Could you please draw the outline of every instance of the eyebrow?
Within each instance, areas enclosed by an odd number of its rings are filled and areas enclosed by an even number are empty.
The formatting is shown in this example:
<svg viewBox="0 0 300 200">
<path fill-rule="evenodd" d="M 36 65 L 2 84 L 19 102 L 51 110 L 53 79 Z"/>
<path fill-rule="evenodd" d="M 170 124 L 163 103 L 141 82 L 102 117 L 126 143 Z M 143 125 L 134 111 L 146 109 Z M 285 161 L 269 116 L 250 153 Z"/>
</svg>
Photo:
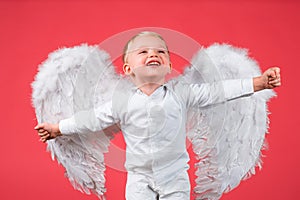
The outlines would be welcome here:
<svg viewBox="0 0 300 200">
<path fill-rule="evenodd" d="M 146 46 L 142 46 L 137 48 L 136 48 L 132 50 L 128 50 L 127 53 L 130 53 L 141 50 L 142 49 L 153 49 L 160 50 L 164 50 L 168 52 L 169 52 L 167 48 L 165 47 L 152 47 Z"/>
</svg>

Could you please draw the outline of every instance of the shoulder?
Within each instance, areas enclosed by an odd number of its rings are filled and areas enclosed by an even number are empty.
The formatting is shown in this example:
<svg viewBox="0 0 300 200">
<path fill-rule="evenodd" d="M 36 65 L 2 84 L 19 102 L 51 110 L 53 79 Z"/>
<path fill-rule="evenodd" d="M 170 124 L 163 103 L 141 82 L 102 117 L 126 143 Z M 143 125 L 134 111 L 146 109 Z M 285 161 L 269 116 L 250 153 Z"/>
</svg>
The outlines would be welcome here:
<svg viewBox="0 0 300 200">
<path fill-rule="evenodd" d="M 170 81 L 166 83 L 167 88 L 173 93 L 180 97 L 184 100 L 186 100 L 190 93 L 191 87 L 190 89 L 190 84 L 186 83 L 183 81 L 181 81 L 176 79 L 174 80 L 170 80 Z"/>
<path fill-rule="evenodd" d="M 165 85 L 169 88 L 175 91 L 185 88 L 188 88 L 189 86 L 190 85 L 181 80 L 175 79 L 171 79 L 173 80 L 168 81 Z"/>
<path fill-rule="evenodd" d="M 135 87 L 133 83 L 126 79 L 123 79 L 122 81 L 121 79 L 114 89 L 112 96 L 112 109 L 116 112 L 118 112 L 127 106 L 128 102 L 130 98 L 133 94 L 136 87 Z"/>
</svg>

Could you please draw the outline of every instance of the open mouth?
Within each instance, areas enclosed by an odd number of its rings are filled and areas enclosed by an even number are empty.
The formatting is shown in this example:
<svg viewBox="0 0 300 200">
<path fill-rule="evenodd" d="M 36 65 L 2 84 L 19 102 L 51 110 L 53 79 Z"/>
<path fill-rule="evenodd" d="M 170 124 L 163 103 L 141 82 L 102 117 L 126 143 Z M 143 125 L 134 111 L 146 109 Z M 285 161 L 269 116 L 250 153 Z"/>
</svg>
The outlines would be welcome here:
<svg viewBox="0 0 300 200">
<path fill-rule="evenodd" d="M 159 66 L 162 64 L 158 61 L 150 61 L 145 65 L 148 66 Z"/>
</svg>

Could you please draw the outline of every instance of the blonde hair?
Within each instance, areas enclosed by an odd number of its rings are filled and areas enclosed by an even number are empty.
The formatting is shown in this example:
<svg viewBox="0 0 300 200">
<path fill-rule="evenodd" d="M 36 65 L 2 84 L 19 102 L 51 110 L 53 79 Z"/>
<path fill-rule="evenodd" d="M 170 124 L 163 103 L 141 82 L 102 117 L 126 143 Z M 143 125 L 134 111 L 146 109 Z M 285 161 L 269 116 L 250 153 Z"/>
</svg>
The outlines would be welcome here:
<svg viewBox="0 0 300 200">
<path fill-rule="evenodd" d="M 124 46 L 122 59 L 124 63 L 125 63 L 127 56 L 128 52 L 128 48 L 137 37 L 144 36 L 153 36 L 158 38 L 163 41 L 167 49 L 168 53 L 169 53 L 168 47 L 166 43 L 166 42 L 161 35 L 155 32 L 148 31 L 145 31 L 141 32 L 132 37 L 126 44 L 125 46 Z"/>
</svg>

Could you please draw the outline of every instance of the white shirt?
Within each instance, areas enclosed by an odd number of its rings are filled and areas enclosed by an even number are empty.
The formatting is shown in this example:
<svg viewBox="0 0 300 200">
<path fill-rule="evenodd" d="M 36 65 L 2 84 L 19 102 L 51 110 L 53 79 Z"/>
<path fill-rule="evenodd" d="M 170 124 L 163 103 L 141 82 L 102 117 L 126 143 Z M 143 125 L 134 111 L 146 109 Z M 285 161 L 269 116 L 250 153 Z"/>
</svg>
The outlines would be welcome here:
<svg viewBox="0 0 300 200">
<path fill-rule="evenodd" d="M 118 91 L 111 101 L 93 110 L 78 112 L 71 118 L 63 120 L 59 123 L 59 127 L 62 134 L 83 133 L 91 131 L 98 131 L 114 124 L 119 123 L 126 142 L 126 160 L 125 167 L 130 172 L 147 174 L 153 178 L 157 183 L 162 183 L 169 180 L 184 170 L 188 169 L 188 165 L 189 157 L 186 148 L 186 126 L 187 110 L 194 107 L 202 107 L 213 104 L 219 103 L 242 96 L 248 95 L 253 93 L 253 84 L 252 79 L 244 79 L 240 80 L 229 80 L 212 84 L 191 84 L 189 85 L 174 81 L 169 82 L 155 90 L 149 97 L 137 88 L 126 91 Z"/>
</svg>

